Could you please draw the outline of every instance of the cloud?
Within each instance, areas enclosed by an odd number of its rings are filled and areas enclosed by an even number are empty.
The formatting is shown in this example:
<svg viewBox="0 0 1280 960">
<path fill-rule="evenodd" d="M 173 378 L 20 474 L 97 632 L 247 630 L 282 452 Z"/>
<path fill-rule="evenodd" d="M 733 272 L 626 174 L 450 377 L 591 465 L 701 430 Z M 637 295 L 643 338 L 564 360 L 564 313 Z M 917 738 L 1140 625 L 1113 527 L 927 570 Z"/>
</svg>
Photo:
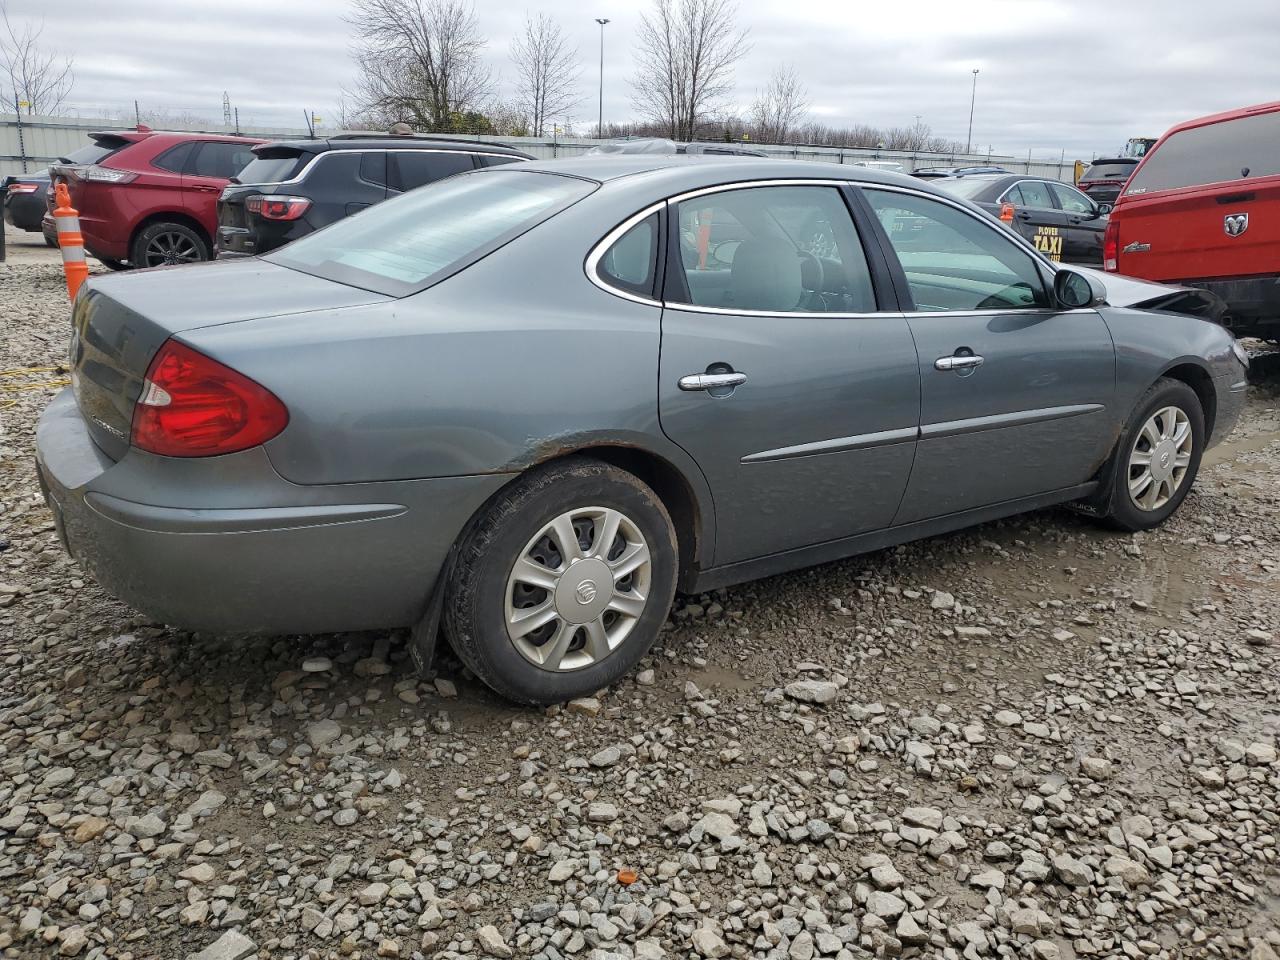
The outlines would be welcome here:
<svg viewBox="0 0 1280 960">
<path fill-rule="evenodd" d="M 973 68 L 979 68 L 973 135 L 975 147 L 1019 155 L 1085 157 L 1117 151 L 1129 136 L 1156 136 L 1178 120 L 1269 99 L 1280 86 L 1280 63 L 1272 50 L 1280 29 L 1280 4 L 1243 0 L 1222 0 L 1210 6 L 1195 0 L 968 0 L 915 0 L 907 4 L 837 0 L 740 0 L 740 21 L 749 29 L 751 48 L 738 67 L 731 106 L 743 111 L 776 64 L 793 63 L 808 89 L 814 116 L 830 124 L 908 125 L 919 115 L 940 136 L 963 141 L 967 134 Z M 144 110 L 186 111 L 217 120 L 225 89 L 246 124 L 297 126 L 306 107 L 329 119 L 342 91 L 354 80 L 348 0 L 220 0 L 215 4 L 162 5 L 153 0 L 65 0 L 52 8 L 42 0 L 6 0 L 11 18 L 47 18 L 46 41 L 75 58 L 77 83 L 72 98 L 82 113 L 130 116 L 136 99 Z M 489 43 L 486 54 L 510 93 L 509 43 L 527 12 L 545 12 L 560 20 L 576 44 L 582 65 L 580 124 L 595 119 L 600 31 L 594 18 L 605 17 L 604 113 L 607 121 L 635 117 L 630 101 L 631 45 L 645 4 L 618 0 L 542 0 L 538 3 L 477 0 L 477 13 Z"/>
</svg>

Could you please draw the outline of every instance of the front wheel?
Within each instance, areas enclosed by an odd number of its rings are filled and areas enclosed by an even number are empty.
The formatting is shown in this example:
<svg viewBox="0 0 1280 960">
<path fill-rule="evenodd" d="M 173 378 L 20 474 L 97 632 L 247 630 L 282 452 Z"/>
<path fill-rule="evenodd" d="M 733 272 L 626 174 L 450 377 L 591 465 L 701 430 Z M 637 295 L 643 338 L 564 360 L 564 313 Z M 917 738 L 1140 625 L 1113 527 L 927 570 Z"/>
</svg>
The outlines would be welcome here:
<svg viewBox="0 0 1280 960">
<path fill-rule="evenodd" d="M 620 679 L 648 652 L 665 622 L 674 595 L 677 569 L 676 539 L 667 510 L 652 490 L 635 476 L 598 461 L 576 458 L 533 470 L 499 495 L 463 540 L 445 598 L 445 629 L 459 658 L 486 684 L 512 701 L 547 705 L 590 694 Z"/>
<path fill-rule="evenodd" d="M 1165 522 L 1182 504 L 1197 475 L 1205 442 L 1203 408 L 1195 391 L 1184 382 L 1163 378 L 1154 384 L 1140 402 L 1117 448 L 1111 504 L 1107 519 L 1122 529 L 1133 531 L 1151 529 Z"/>
</svg>

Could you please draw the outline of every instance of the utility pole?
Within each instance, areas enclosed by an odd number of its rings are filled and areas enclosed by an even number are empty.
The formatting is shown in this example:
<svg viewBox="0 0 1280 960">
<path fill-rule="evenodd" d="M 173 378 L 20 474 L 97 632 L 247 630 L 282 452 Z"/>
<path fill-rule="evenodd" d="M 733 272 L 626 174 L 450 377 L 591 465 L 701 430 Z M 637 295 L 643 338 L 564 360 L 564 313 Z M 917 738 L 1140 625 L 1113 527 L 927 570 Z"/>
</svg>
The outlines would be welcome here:
<svg viewBox="0 0 1280 960">
<path fill-rule="evenodd" d="M 604 27 L 611 21 L 607 18 L 596 18 L 596 22 L 600 25 L 600 61 L 599 84 L 599 109 L 598 118 L 597 137 L 603 139 L 603 75 L 604 53 Z"/>
<path fill-rule="evenodd" d="M 229 128 L 232 124 L 232 109 L 228 91 L 224 91 L 223 100 L 223 125 Z"/>
<path fill-rule="evenodd" d="M 971 71 L 973 76 L 971 98 L 971 105 L 969 121 L 968 136 L 966 148 L 966 154 L 971 153 L 973 120 L 974 114 L 974 107 L 976 99 L 976 83 L 979 72 L 979 68 L 975 68 Z"/>
<path fill-rule="evenodd" d="M 134 102 L 135 110 L 135 122 L 139 127 L 141 124 L 139 102 L 135 98 Z"/>
</svg>

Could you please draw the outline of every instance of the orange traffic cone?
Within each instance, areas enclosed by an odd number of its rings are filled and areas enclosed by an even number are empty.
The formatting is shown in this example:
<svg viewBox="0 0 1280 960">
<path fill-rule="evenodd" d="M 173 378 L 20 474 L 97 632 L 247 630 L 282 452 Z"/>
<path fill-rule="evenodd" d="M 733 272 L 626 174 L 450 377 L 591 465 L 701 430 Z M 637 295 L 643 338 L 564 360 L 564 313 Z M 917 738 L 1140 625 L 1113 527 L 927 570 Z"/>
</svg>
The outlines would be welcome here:
<svg viewBox="0 0 1280 960">
<path fill-rule="evenodd" d="M 70 298 L 73 302 L 78 291 L 88 275 L 88 271 L 83 238 L 78 217 L 78 211 L 72 208 L 68 189 L 65 183 L 59 183 L 55 190 L 56 207 L 53 213 Z"/>
</svg>

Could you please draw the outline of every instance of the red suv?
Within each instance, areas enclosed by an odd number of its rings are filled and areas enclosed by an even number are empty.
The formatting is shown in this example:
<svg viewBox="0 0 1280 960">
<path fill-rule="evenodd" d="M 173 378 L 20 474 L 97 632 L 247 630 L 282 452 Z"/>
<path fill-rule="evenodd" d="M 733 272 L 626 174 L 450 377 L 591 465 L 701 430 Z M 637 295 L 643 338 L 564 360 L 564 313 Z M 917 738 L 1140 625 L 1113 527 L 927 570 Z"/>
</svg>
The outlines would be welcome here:
<svg viewBox="0 0 1280 960">
<path fill-rule="evenodd" d="M 87 162 L 53 164 L 49 169 L 54 183 L 67 182 L 73 207 L 77 208 L 87 251 L 115 270 L 128 266 L 143 267 L 208 260 L 213 256 L 213 239 L 217 232 L 217 198 L 230 179 L 254 158 L 251 148 L 262 140 L 220 135 L 155 132 L 142 124 L 134 130 L 90 133 L 98 154 Z M 52 215 L 46 217 L 46 233 L 53 230 Z M 55 203 L 50 189 L 50 214 Z"/>
<path fill-rule="evenodd" d="M 1229 306 L 1226 322 L 1237 334 L 1280 338 L 1280 101 L 1197 119 L 1174 127 L 1146 153 L 1115 204 L 1104 239 L 1104 269 L 1146 279 L 1205 287 L 1221 296 Z"/>
</svg>

